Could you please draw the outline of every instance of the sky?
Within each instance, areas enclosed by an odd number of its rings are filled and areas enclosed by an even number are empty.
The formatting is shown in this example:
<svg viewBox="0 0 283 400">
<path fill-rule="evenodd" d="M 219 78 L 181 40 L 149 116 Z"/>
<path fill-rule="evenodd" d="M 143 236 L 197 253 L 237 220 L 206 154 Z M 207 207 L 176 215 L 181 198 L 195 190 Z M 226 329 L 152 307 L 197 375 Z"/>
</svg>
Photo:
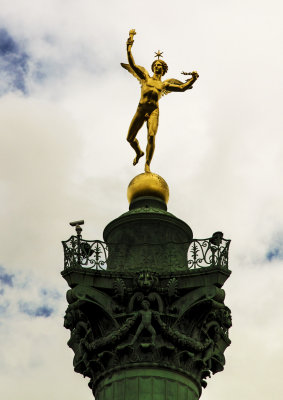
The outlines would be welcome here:
<svg viewBox="0 0 283 400">
<path fill-rule="evenodd" d="M 169 211 L 189 224 L 196 238 L 204 238 L 219 230 L 231 240 L 230 261 L 231 276 L 225 284 L 227 306 L 232 309 L 233 323 L 230 333 L 232 344 L 226 351 L 226 366 L 224 371 L 212 377 L 202 395 L 201 400 L 240 399 L 251 400 L 280 399 L 283 352 L 283 211 L 283 134 L 282 91 L 283 3 L 279 0 L 197 1 L 130 1 L 2 0 L 0 10 L 0 249 L 0 395 L 7 400 L 91 399 L 92 395 L 83 377 L 72 370 L 72 350 L 68 348 L 69 331 L 63 328 L 63 318 L 67 303 L 65 297 L 67 285 L 59 273 L 63 268 L 63 253 L 61 243 L 74 233 L 69 221 L 84 219 L 83 238 L 101 240 L 104 227 L 128 209 L 126 193 L 129 181 L 143 170 L 143 165 L 132 166 L 133 152 L 126 140 L 127 130 L 139 100 L 140 84 L 119 65 L 126 60 L 126 42 L 129 30 L 135 27 L 136 33 L 133 54 L 136 62 L 149 70 L 156 51 L 161 50 L 169 67 L 166 78 L 182 79 L 181 71 L 197 70 L 200 76 L 193 89 L 184 93 L 173 93 L 160 99 L 160 118 L 152 169 L 166 180 L 170 188 Z M 138 135 L 143 148 L 147 142 L 145 126 Z"/>
</svg>

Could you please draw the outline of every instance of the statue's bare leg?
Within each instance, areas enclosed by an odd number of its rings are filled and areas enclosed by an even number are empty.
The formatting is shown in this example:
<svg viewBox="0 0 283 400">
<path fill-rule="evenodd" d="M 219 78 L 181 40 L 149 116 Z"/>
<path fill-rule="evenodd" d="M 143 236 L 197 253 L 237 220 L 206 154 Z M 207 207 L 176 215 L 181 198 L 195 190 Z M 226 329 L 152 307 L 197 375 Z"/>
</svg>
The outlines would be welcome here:
<svg viewBox="0 0 283 400">
<path fill-rule="evenodd" d="M 136 343 L 135 342 L 141 333 L 144 328 L 144 326 L 141 322 L 137 330 L 135 335 L 132 340 L 130 344 Z"/>
<path fill-rule="evenodd" d="M 136 136 L 138 132 L 141 128 L 145 120 L 144 113 L 141 113 L 138 108 L 131 122 L 128 133 L 127 138 L 127 140 L 135 151 L 136 152 L 136 156 L 133 162 L 133 165 L 136 165 L 141 157 L 145 154 L 144 153 L 141 149 L 138 141 L 136 138 Z"/>
<path fill-rule="evenodd" d="M 153 346 L 155 344 L 156 334 L 156 333 L 155 329 L 151 326 L 150 325 L 147 329 L 152 336 L 152 342 Z"/>
<path fill-rule="evenodd" d="M 150 164 L 154 153 L 155 147 L 155 138 L 157 131 L 158 127 L 159 111 L 157 107 L 150 115 L 150 116 L 147 122 L 148 136 L 148 141 L 146 149 L 146 155 L 145 172 L 150 172 Z"/>
</svg>

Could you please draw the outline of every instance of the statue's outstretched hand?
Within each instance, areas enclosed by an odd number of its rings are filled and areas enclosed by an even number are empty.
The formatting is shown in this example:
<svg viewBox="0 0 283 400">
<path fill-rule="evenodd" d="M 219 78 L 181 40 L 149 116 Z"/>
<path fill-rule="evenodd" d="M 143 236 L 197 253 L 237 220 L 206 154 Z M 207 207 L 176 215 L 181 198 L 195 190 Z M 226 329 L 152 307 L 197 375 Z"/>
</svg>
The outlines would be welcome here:
<svg viewBox="0 0 283 400">
<path fill-rule="evenodd" d="M 196 71 L 192 71 L 191 74 L 193 78 L 198 79 L 199 75 Z"/>
</svg>

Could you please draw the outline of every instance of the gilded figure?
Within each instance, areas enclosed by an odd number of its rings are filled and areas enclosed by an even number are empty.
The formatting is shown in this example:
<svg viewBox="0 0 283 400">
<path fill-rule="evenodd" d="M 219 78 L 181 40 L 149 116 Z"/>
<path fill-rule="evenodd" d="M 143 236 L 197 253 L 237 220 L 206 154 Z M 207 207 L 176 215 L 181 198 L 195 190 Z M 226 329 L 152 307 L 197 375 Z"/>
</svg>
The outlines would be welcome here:
<svg viewBox="0 0 283 400">
<path fill-rule="evenodd" d="M 127 41 L 127 55 L 129 64 L 121 63 L 122 67 L 126 69 L 138 79 L 141 85 L 141 97 L 135 114 L 132 120 L 128 131 L 127 140 L 135 151 L 136 155 L 133 161 L 133 165 L 137 164 L 139 160 L 144 154 L 140 147 L 139 143 L 136 137 L 139 131 L 145 122 L 147 123 L 147 142 L 146 151 L 145 172 L 150 172 L 150 166 L 154 152 L 155 146 L 155 137 L 158 129 L 159 111 L 159 100 L 161 96 L 173 92 L 183 92 L 192 88 L 194 82 L 198 79 L 199 75 L 196 71 L 189 73 L 183 73 L 186 75 L 191 75 L 191 78 L 183 82 L 176 79 L 168 79 L 162 82 L 162 78 L 169 69 L 165 61 L 159 58 L 163 55 L 159 50 L 156 54 L 158 58 L 153 62 L 151 68 L 154 75 L 150 76 L 146 69 L 136 64 L 131 51 L 134 41 L 133 37 L 136 33 L 133 28 L 129 33 L 129 37 Z"/>
</svg>

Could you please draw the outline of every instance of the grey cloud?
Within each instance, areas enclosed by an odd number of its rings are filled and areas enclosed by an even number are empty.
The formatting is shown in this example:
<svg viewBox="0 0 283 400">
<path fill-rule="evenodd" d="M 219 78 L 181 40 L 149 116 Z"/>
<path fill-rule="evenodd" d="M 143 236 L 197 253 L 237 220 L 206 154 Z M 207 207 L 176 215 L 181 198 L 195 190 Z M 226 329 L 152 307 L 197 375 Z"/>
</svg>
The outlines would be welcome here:
<svg viewBox="0 0 283 400">
<path fill-rule="evenodd" d="M 0 266 L 0 282 L 4 285 L 6 285 L 12 287 L 14 286 L 13 280 L 14 276 L 15 275 L 7 273 L 4 267 Z"/>
<path fill-rule="evenodd" d="M 43 317 L 47 318 L 51 316 L 51 315 L 54 311 L 53 308 L 50 307 L 46 305 L 42 305 L 38 306 L 32 303 L 19 302 L 19 311 L 32 317 Z"/>
<path fill-rule="evenodd" d="M 271 262 L 272 261 L 278 260 L 282 260 L 283 258 L 283 235 L 282 233 L 277 235 L 276 236 L 275 240 L 274 238 L 266 254 L 266 259 Z"/>
<path fill-rule="evenodd" d="M 10 305 L 10 302 L 9 301 L 5 301 L 1 303 L 0 306 L 0 316 L 5 314 L 7 311 Z M 1 290 L 0 293 L 1 295 Z"/>
<path fill-rule="evenodd" d="M 56 300 L 60 299 L 62 296 L 63 295 L 56 290 L 57 289 L 41 288 L 40 291 L 39 290 L 41 296 L 44 297 L 50 298 Z"/>
<path fill-rule="evenodd" d="M 29 66 L 28 68 L 29 56 L 22 47 L 12 36 L 6 29 L 2 28 L 0 31 L 0 79 L 1 83 L 0 88 L 0 94 L 2 95 L 9 91 L 18 90 L 25 94 L 27 93 L 26 78 L 28 72 Z"/>
<path fill-rule="evenodd" d="M 4 268 L 0 266 L 0 283 L 2 282 L 3 287 L 0 291 L 1 298 L 0 311 L 0 315 L 4 318 L 6 322 L 12 318 L 21 314 L 31 317 L 42 317 L 46 318 L 57 314 L 63 296 L 59 292 L 56 286 L 54 286 L 48 281 L 47 277 L 42 278 L 38 277 L 34 274 L 28 273 L 24 273 L 19 270 L 16 271 L 12 274 L 8 274 Z"/>
</svg>

